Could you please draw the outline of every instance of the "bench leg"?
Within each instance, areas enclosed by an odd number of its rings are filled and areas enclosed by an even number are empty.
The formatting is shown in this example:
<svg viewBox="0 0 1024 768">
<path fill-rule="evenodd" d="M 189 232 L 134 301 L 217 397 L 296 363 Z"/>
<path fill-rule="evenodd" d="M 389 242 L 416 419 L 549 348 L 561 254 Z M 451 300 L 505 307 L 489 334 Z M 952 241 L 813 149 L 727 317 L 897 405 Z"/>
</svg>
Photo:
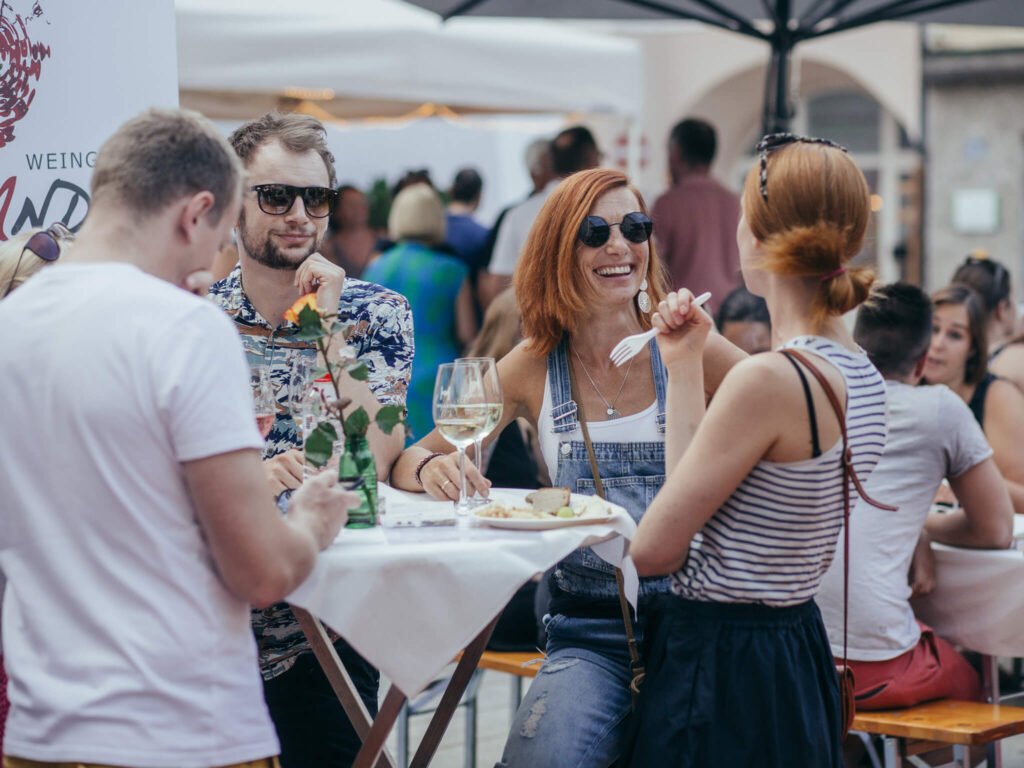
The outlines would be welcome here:
<svg viewBox="0 0 1024 768">
<path fill-rule="evenodd" d="M 408 700 L 402 707 L 399 716 L 397 724 L 397 764 L 398 768 L 408 768 L 409 756 L 409 734 L 410 716 Z"/>
<path fill-rule="evenodd" d="M 999 671 L 998 658 L 994 656 L 982 655 L 982 670 L 983 694 L 990 703 L 996 704 L 1000 703 Z M 986 745 L 986 768 L 1002 768 L 1000 741 L 997 740 Z M 963 764 L 969 766 L 969 759 Z"/>
<path fill-rule="evenodd" d="M 465 702 L 465 732 L 464 755 L 464 768 L 476 768 L 477 726 L 477 704 L 476 691 L 474 690 L 472 698 Z"/>
<path fill-rule="evenodd" d="M 883 751 L 885 768 L 903 768 L 904 744 L 902 739 L 887 736 L 883 736 Z"/>
<path fill-rule="evenodd" d="M 522 678 L 516 675 L 512 675 L 510 685 L 510 704 L 511 720 L 514 720 L 522 699 Z"/>
<path fill-rule="evenodd" d="M 1001 751 L 1001 741 L 997 740 L 986 745 L 986 768 L 1002 768 Z M 964 764 L 969 766 L 969 762 Z"/>
</svg>

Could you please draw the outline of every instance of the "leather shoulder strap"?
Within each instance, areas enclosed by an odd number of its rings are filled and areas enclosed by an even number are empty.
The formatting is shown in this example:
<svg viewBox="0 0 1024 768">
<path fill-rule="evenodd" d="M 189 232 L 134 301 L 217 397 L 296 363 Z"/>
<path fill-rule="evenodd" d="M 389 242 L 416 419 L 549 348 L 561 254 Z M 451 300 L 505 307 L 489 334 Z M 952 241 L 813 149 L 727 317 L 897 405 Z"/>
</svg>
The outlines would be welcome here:
<svg viewBox="0 0 1024 768">
<path fill-rule="evenodd" d="M 640 687 L 645 675 L 645 668 L 642 662 L 625 591 L 624 577 L 620 568 L 616 567 L 615 572 L 620 608 L 623 620 L 630 660 L 631 678 L 630 686 L 632 706 L 635 711 Z M 587 452 L 597 497 L 605 498 L 603 487 L 587 423 L 587 419 L 577 389 L 576 380 L 572 372 L 572 361 L 568 358 L 567 365 L 571 395 L 576 404 L 578 421 Z"/>
</svg>

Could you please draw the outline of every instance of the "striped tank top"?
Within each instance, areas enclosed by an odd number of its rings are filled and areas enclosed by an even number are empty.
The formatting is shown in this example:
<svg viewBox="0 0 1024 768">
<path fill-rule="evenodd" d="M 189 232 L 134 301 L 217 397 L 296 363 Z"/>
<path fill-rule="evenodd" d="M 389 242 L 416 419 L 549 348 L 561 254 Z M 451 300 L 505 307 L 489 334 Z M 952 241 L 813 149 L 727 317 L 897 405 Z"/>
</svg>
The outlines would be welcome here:
<svg viewBox="0 0 1024 768">
<path fill-rule="evenodd" d="M 695 537 L 683 568 L 672 576 L 673 590 L 680 597 L 693 600 L 738 603 L 758 603 L 778 607 L 798 604 L 812 598 L 832 560 L 843 521 L 841 458 L 842 438 L 816 458 L 783 463 L 761 460 Z M 855 353 L 823 337 L 804 336 L 793 339 L 785 347 L 809 351 L 833 364 L 844 376 L 847 392 L 846 425 L 857 474 L 864 483 L 883 453 L 887 432 L 886 390 L 883 378 L 863 353 Z M 809 430 L 806 419 L 797 428 Z"/>
</svg>

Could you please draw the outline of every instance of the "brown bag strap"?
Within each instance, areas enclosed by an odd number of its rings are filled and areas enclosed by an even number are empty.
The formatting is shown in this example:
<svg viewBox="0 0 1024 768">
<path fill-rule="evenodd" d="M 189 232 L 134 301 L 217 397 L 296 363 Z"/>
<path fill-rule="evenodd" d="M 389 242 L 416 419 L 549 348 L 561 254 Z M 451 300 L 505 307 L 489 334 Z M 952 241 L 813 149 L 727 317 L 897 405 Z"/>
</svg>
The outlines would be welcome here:
<svg viewBox="0 0 1024 768">
<path fill-rule="evenodd" d="M 781 352 L 804 366 L 820 384 L 837 418 L 842 437 L 843 447 L 841 463 L 841 470 L 843 474 L 844 555 L 843 570 L 843 665 L 845 669 L 848 665 L 847 653 L 848 633 L 849 548 L 850 498 L 850 485 L 852 481 L 860 497 L 873 506 L 882 509 L 895 512 L 898 508 L 875 501 L 865 491 L 857 475 L 853 462 L 852 450 L 849 446 L 845 418 L 845 411 L 829 381 L 815 364 L 804 354 L 794 349 L 782 349 Z"/>
<path fill-rule="evenodd" d="M 632 675 L 630 686 L 634 707 L 645 672 L 640 656 L 630 612 L 630 608 L 625 592 L 624 579 L 621 569 L 616 567 L 615 571 L 620 607 L 622 613 L 630 659 L 630 664 Z M 576 405 L 576 414 L 587 452 L 597 496 L 604 499 L 605 495 L 581 399 L 578 393 L 575 379 L 572 373 L 571 359 L 567 359 L 568 372 L 571 396 Z"/>
</svg>

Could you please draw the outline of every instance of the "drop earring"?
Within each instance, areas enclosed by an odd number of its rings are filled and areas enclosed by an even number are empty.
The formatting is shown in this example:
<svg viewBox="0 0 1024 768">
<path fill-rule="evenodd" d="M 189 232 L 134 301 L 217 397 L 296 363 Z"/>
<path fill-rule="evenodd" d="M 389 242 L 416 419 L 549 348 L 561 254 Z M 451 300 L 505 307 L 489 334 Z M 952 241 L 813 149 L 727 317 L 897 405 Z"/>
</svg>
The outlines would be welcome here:
<svg viewBox="0 0 1024 768">
<path fill-rule="evenodd" d="M 648 284 L 646 277 L 641 284 L 640 289 L 636 297 L 637 304 L 640 311 L 646 314 L 650 312 L 651 304 L 649 295 L 646 291 Z"/>
</svg>

